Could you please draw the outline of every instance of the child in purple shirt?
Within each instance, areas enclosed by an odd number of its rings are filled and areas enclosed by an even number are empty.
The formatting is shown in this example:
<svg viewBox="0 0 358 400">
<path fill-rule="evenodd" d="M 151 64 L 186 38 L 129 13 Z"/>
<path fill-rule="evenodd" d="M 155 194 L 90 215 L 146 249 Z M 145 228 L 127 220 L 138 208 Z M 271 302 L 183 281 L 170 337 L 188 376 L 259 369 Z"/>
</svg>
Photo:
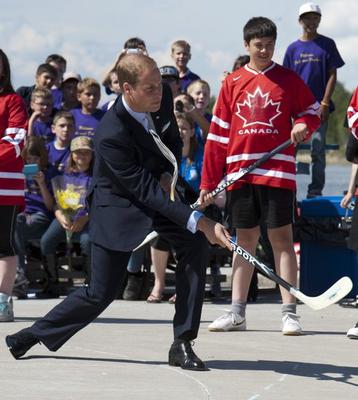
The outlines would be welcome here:
<svg viewBox="0 0 358 400">
<path fill-rule="evenodd" d="M 109 89 L 111 92 L 117 96 L 121 93 L 118 77 L 116 69 L 117 68 L 113 68 L 107 75 L 104 80 L 103 79 L 102 85 Z M 111 108 L 115 101 L 116 97 L 115 98 L 109 101 L 102 105 L 101 110 L 105 112 L 109 110 Z"/>
<path fill-rule="evenodd" d="M 51 177 L 61 174 L 63 174 L 67 160 L 69 156 L 70 152 L 69 148 L 72 137 L 74 136 L 75 128 L 73 115 L 67 111 L 60 111 L 55 114 L 52 126 L 52 130 L 55 135 L 55 140 L 47 144 L 48 159 L 49 165 L 49 172 L 51 175 Z"/>
<path fill-rule="evenodd" d="M 309 183 L 307 196 L 308 198 L 322 195 L 325 182 L 325 139 L 329 114 L 335 109 L 331 98 L 334 91 L 337 75 L 337 68 L 343 67 L 344 63 L 337 49 L 334 41 L 326 36 L 320 35 L 317 31 L 321 18 L 321 10 L 319 6 L 313 3 L 304 3 L 299 10 L 299 22 L 303 30 L 302 36 L 287 48 L 283 63 L 284 66 L 293 70 L 304 80 L 315 96 L 317 101 L 321 104 L 320 110 L 321 114 L 321 124 L 318 130 L 312 135 L 311 146 L 312 170 L 312 181 L 310 185 Z"/>
<path fill-rule="evenodd" d="M 78 99 L 81 104 L 81 108 L 70 110 L 75 120 L 75 135 L 93 137 L 96 129 L 105 112 L 97 108 L 100 98 L 100 86 L 98 82 L 91 78 L 85 78 L 80 82 L 78 84 Z"/>
<path fill-rule="evenodd" d="M 201 78 L 191 71 L 187 66 L 188 63 L 191 58 L 191 47 L 189 43 L 183 40 L 177 40 L 172 44 L 171 49 L 171 56 L 179 73 L 179 78 L 181 90 L 185 94 L 186 90 L 190 83 Z"/>
<path fill-rule="evenodd" d="M 90 245 L 88 221 L 89 221 L 88 210 L 85 206 L 79 209 L 71 219 L 66 214 L 58 205 L 55 205 L 55 218 L 40 240 L 41 251 L 45 259 L 45 264 L 49 273 L 50 271 L 48 286 L 45 291 L 46 297 L 58 297 L 59 293 L 58 280 L 58 271 L 55 254 L 58 243 L 66 241 L 66 230 L 72 232 L 72 241 L 77 241 L 80 243 L 82 254 L 84 258 L 84 264 L 88 284 L 90 277 Z M 73 185 L 83 193 L 83 200 L 92 181 L 93 157 L 93 143 L 91 138 L 78 136 L 71 141 L 70 147 L 71 151 L 63 177 L 64 189 L 67 190 Z"/>
<path fill-rule="evenodd" d="M 34 136 L 41 137 L 46 144 L 54 140 L 55 136 L 52 130 L 52 122 L 53 100 L 51 90 L 41 87 L 39 87 L 34 89 L 31 95 L 31 101 L 30 105 L 32 112 L 31 116 L 29 120 L 29 125 L 28 136 Z"/>
</svg>

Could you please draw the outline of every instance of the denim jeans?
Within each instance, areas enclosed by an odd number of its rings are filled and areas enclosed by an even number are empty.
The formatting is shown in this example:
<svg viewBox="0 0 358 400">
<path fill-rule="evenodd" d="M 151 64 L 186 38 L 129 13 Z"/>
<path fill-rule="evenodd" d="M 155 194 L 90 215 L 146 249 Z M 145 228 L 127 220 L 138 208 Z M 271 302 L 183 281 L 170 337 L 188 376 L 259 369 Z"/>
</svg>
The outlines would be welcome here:
<svg viewBox="0 0 358 400">
<path fill-rule="evenodd" d="M 25 265 L 26 247 L 27 241 L 41 239 L 42 235 L 46 232 L 51 223 L 51 218 L 47 215 L 41 212 L 37 212 L 39 213 L 29 214 L 21 213 L 17 215 L 15 234 L 14 239 L 18 257 L 18 263 L 17 268 L 18 272 L 25 273 Z"/>
<path fill-rule="evenodd" d="M 59 243 L 66 241 L 66 234 L 64 228 L 60 224 L 57 219 L 54 219 L 42 237 L 40 243 L 42 255 L 46 256 L 54 254 Z M 73 233 L 72 240 L 74 242 L 79 242 L 80 244 L 82 253 L 87 256 L 90 256 L 91 246 L 89 235 L 89 231 L 88 224 L 86 224 L 82 231 Z"/>
<path fill-rule="evenodd" d="M 325 123 L 321 124 L 317 131 L 314 132 L 311 139 L 311 172 L 312 180 L 308 187 L 308 195 L 322 195 L 323 190 L 325 183 L 325 178 L 326 156 L 325 150 L 326 138 L 326 134 L 328 125 L 326 121 Z"/>
</svg>

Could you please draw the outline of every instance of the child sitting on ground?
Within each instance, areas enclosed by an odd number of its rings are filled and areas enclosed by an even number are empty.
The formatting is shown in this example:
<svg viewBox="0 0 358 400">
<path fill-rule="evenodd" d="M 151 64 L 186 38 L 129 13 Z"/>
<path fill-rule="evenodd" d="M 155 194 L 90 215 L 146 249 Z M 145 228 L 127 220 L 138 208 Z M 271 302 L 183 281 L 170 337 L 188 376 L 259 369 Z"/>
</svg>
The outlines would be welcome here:
<svg viewBox="0 0 358 400">
<path fill-rule="evenodd" d="M 82 192 L 83 206 L 70 218 L 60 206 L 59 204 L 55 205 L 55 218 L 47 230 L 42 236 L 40 244 L 45 266 L 49 274 L 48 286 L 46 292 L 46 297 L 56 297 L 60 294 L 58 276 L 58 268 L 55 255 L 58 244 L 66 241 L 66 230 L 72 234 L 72 241 L 78 241 L 81 247 L 81 251 L 84 258 L 83 266 L 85 267 L 86 279 L 87 284 L 90 278 L 90 244 L 88 223 L 89 219 L 88 214 L 88 210 L 85 204 L 85 198 L 92 179 L 93 160 L 93 143 L 91 138 L 79 136 L 72 139 L 70 147 L 71 152 L 67 163 L 65 171 L 62 177 L 64 184 L 62 190 L 69 190 L 71 185 L 76 187 L 76 192 Z M 56 198 L 56 189 L 54 184 L 55 176 L 52 181 L 55 198 Z"/>
<path fill-rule="evenodd" d="M 33 136 L 27 139 L 26 144 L 21 154 L 26 164 L 38 164 L 38 172 L 33 175 L 25 175 L 26 179 L 25 196 L 25 210 L 17 215 L 15 234 L 15 246 L 17 250 L 17 273 L 14 288 L 14 295 L 21 298 L 26 298 L 27 293 L 28 283 L 26 276 L 26 248 L 28 240 L 40 239 L 49 226 L 53 218 L 53 209 L 54 201 L 52 193 L 48 168 L 48 157 L 46 147 L 43 140 L 39 137 Z"/>
</svg>

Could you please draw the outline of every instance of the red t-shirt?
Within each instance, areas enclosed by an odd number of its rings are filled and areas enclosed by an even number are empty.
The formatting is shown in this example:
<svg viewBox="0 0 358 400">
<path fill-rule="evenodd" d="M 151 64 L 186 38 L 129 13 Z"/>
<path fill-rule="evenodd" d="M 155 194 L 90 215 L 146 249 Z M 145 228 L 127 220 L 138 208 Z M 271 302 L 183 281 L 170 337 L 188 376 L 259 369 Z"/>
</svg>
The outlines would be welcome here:
<svg viewBox="0 0 358 400">
<path fill-rule="evenodd" d="M 204 161 L 201 184 L 201 189 L 213 190 L 223 178 L 230 179 L 235 177 L 235 173 L 247 167 L 265 154 L 289 139 L 293 124 L 302 122 L 306 124 L 310 134 L 320 126 L 319 106 L 310 90 L 296 73 L 273 63 L 261 73 L 253 70 L 246 65 L 228 76 L 223 84 L 211 124 L 205 147 Z M 245 182 L 275 187 L 287 188 L 292 190 L 296 190 L 294 146 L 290 146 L 229 187 L 228 191 L 238 188 Z"/>
<path fill-rule="evenodd" d="M 22 98 L 14 93 L 0 95 L 0 205 L 24 205 L 24 187 L 25 183 L 22 171 L 24 162 L 21 157 L 21 152 L 27 131 L 28 123 L 28 118 L 25 104 Z"/>
</svg>

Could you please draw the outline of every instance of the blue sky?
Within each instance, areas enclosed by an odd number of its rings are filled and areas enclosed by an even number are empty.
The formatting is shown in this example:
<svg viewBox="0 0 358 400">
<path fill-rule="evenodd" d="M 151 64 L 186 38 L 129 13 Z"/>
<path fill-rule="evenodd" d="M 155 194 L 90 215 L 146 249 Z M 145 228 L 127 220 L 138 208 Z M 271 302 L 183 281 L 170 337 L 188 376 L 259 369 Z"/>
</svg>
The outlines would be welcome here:
<svg viewBox="0 0 358 400">
<path fill-rule="evenodd" d="M 242 27 L 251 16 L 266 16 L 274 20 L 278 28 L 278 37 L 274 61 L 281 62 L 287 45 L 299 37 L 301 29 L 298 23 L 298 7 L 306 1 L 288 0 L 273 0 L 269 1 L 253 0 L 246 1 L 236 0 L 218 1 L 204 0 L 108 0 L 104 2 L 83 0 L 62 0 L 54 2 L 41 0 L 3 0 L 1 5 L 0 28 L 1 46 L 9 56 L 12 68 L 14 86 L 33 84 L 36 67 L 51 53 L 61 53 L 68 61 L 68 70 L 79 72 L 83 76 L 90 76 L 100 80 L 116 57 L 126 39 L 133 36 L 138 36 L 145 40 L 150 54 L 161 65 L 170 63 L 170 45 L 173 40 L 184 39 L 192 44 L 192 60 L 188 66 L 211 84 L 213 94 L 218 94 L 221 72 L 230 68 L 236 56 L 245 52 L 242 42 Z M 351 91 L 358 83 L 357 69 L 358 61 L 358 32 L 357 28 L 358 2 L 354 0 L 321 0 L 322 18 L 319 32 L 334 39 L 346 65 L 338 71 L 338 79 Z"/>
</svg>

